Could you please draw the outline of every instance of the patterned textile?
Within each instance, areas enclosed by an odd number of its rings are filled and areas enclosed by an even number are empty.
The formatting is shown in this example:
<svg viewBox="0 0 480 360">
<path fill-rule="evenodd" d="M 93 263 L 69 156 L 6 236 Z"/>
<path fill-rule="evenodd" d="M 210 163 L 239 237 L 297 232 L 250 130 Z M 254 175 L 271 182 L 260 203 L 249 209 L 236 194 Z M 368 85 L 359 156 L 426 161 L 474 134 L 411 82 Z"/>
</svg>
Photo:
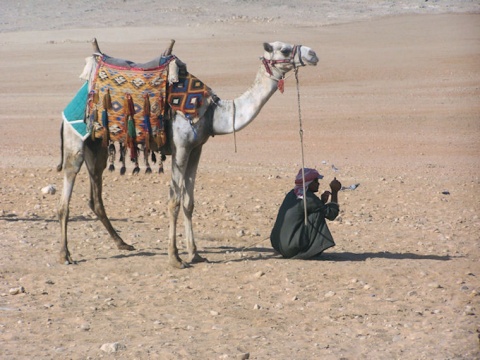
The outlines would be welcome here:
<svg viewBox="0 0 480 360">
<path fill-rule="evenodd" d="M 198 115 L 198 108 L 201 107 L 205 100 L 211 96 L 211 89 L 207 87 L 204 83 L 184 69 L 180 69 L 179 76 L 179 81 L 171 85 L 169 89 L 168 103 L 173 110 L 182 112 L 187 118 L 192 119 L 196 118 Z"/>
<path fill-rule="evenodd" d="M 131 68 L 127 68 L 106 64 L 102 58 L 99 62 L 92 89 L 88 97 L 88 124 L 93 138 L 103 138 L 106 145 L 109 141 L 125 143 L 131 147 L 141 143 L 150 146 L 151 139 L 155 141 L 159 147 L 163 145 L 162 140 L 164 128 L 165 105 L 167 86 L 168 62 L 174 59 L 173 55 L 166 63 L 154 69 L 146 70 Z"/>
</svg>

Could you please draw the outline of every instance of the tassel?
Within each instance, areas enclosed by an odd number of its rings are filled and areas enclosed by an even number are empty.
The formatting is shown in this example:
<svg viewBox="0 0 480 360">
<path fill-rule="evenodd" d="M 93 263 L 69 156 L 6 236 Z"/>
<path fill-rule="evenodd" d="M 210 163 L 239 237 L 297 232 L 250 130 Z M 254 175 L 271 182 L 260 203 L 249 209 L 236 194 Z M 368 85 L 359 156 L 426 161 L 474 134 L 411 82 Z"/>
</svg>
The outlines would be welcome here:
<svg viewBox="0 0 480 360">
<path fill-rule="evenodd" d="M 121 142 L 120 145 L 120 161 L 122 164 L 122 166 L 120 170 L 120 175 L 124 175 L 126 171 L 125 162 L 125 147 Z"/>
<path fill-rule="evenodd" d="M 135 161 L 135 166 L 133 170 L 132 175 L 138 175 L 140 171 L 139 164 L 138 166 L 138 161 Z"/>
<path fill-rule="evenodd" d="M 98 120 L 98 114 L 96 109 L 94 109 L 90 114 L 90 119 L 91 135 L 91 139 L 94 140 L 96 135 L 95 132 L 95 125 L 94 125 Z"/>
<path fill-rule="evenodd" d="M 110 91 L 108 88 L 107 91 L 105 95 L 104 96 L 104 109 L 108 110 L 112 109 L 112 103 L 111 98 Z"/>
<path fill-rule="evenodd" d="M 152 129 L 150 121 L 150 116 L 151 110 L 149 96 L 150 95 L 146 94 L 144 96 L 144 105 L 143 109 L 144 117 L 144 129 L 146 130 L 145 145 L 147 150 L 150 150 L 150 140 L 152 133 Z"/>
<path fill-rule="evenodd" d="M 108 145 L 109 137 L 108 118 L 107 110 L 104 109 L 102 112 L 102 125 L 104 129 L 104 132 L 102 141 L 102 145 L 103 147 L 107 147 Z"/>
<path fill-rule="evenodd" d="M 164 118 L 161 114 L 158 118 L 158 131 L 155 140 L 157 144 L 158 148 L 160 148 L 165 145 L 166 141 L 166 134 L 164 128 Z"/>
<path fill-rule="evenodd" d="M 136 131 L 135 127 L 134 118 L 135 111 L 133 101 L 131 95 L 127 93 L 125 100 L 126 109 L 127 117 L 127 146 L 130 151 L 130 156 L 132 161 L 136 161 L 137 157 L 136 140 Z"/>
<path fill-rule="evenodd" d="M 277 87 L 281 94 L 282 93 L 283 95 L 284 91 L 284 78 L 281 78 L 278 82 Z"/>
<path fill-rule="evenodd" d="M 94 104 L 98 104 L 99 100 L 99 93 L 96 91 L 95 90 L 93 97 L 93 102 Z"/>
<path fill-rule="evenodd" d="M 151 156 L 152 161 L 155 165 L 156 161 L 156 157 L 155 152 L 152 151 Z"/>
<path fill-rule="evenodd" d="M 103 147 L 107 147 L 109 142 L 110 135 L 109 134 L 109 127 L 108 112 L 112 107 L 111 99 L 110 95 L 110 91 L 108 88 L 103 100 L 102 122 L 103 129 L 104 127 L 104 132 L 102 144 Z"/>
<path fill-rule="evenodd" d="M 116 149 L 114 144 L 112 142 L 109 146 L 109 151 L 108 149 L 109 155 L 109 163 L 110 161 L 109 171 L 112 172 L 115 170 L 114 161 L 115 161 Z"/>
<path fill-rule="evenodd" d="M 132 161 L 135 161 L 137 158 L 137 151 L 135 141 L 136 132 L 135 127 L 134 121 L 132 116 L 128 116 L 128 124 L 127 141 L 127 145 L 130 151 L 130 156 Z"/>
</svg>

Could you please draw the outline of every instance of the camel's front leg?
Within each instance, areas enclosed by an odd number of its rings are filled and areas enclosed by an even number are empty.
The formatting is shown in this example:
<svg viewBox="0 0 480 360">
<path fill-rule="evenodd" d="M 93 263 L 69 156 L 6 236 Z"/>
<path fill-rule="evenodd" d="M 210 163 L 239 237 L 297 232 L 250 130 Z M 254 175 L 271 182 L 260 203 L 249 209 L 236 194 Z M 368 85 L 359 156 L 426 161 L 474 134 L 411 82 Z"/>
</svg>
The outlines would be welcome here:
<svg viewBox="0 0 480 360">
<path fill-rule="evenodd" d="M 183 204 L 184 220 L 188 257 L 188 261 L 192 263 L 207 261 L 207 260 L 198 254 L 194 238 L 192 220 L 192 216 L 194 208 L 194 189 L 197 171 L 201 153 L 203 148 L 200 146 L 191 151 L 187 167 L 185 173 L 185 190 L 183 196 Z"/>
<path fill-rule="evenodd" d="M 189 266 L 182 261 L 178 254 L 178 250 L 176 242 L 176 226 L 179 212 L 180 204 L 180 200 L 181 194 L 180 187 L 177 181 L 181 181 L 181 177 L 175 176 L 176 172 L 174 169 L 176 167 L 172 165 L 172 178 L 170 187 L 168 207 L 169 217 L 169 239 L 168 250 L 169 264 L 174 267 L 182 269 Z"/>
<path fill-rule="evenodd" d="M 99 146 L 99 142 L 95 143 L 89 143 L 85 148 L 85 160 L 90 177 L 90 207 L 100 220 L 116 244 L 118 249 L 123 250 L 136 250 L 133 246 L 124 242 L 113 227 L 105 211 L 102 196 L 103 177 L 103 172 L 106 167 L 108 155 L 107 149 Z"/>
</svg>

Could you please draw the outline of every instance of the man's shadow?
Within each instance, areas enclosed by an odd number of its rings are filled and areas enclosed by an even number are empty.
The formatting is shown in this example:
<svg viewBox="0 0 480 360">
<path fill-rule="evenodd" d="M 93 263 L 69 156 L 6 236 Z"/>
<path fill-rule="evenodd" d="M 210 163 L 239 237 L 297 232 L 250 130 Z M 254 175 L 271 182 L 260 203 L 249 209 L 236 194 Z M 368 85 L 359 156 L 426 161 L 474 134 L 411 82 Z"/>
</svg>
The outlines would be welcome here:
<svg viewBox="0 0 480 360">
<path fill-rule="evenodd" d="M 357 262 L 365 261 L 368 259 L 380 259 L 403 260 L 424 260 L 447 261 L 451 260 L 453 258 L 448 255 L 432 255 L 408 253 L 395 253 L 386 251 L 384 252 L 367 252 L 363 253 L 343 252 L 326 252 L 306 261 L 310 261 Z M 204 249 L 203 253 L 230 253 L 234 254 L 239 252 L 244 254 L 241 259 L 233 259 L 230 261 L 241 261 L 246 259 L 255 260 L 265 260 L 273 258 L 282 259 L 284 258 L 272 248 L 262 247 L 255 247 L 247 248 L 224 246 L 212 247 Z"/>
<path fill-rule="evenodd" d="M 339 262 L 342 261 L 347 261 L 356 262 L 365 261 L 368 259 L 380 259 L 403 260 L 424 260 L 447 261 L 452 259 L 449 255 L 439 256 L 441 255 L 431 255 L 408 253 L 394 253 L 386 251 L 387 252 L 369 252 L 363 253 L 341 252 L 326 252 L 312 259 L 312 260 L 329 261 Z"/>
</svg>

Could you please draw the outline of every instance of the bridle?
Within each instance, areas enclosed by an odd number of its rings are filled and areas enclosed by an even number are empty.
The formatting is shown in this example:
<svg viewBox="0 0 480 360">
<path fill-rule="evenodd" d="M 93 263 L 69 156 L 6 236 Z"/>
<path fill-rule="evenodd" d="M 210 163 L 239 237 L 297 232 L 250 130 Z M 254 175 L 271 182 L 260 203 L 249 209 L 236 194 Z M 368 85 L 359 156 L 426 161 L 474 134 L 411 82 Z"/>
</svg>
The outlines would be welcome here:
<svg viewBox="0 0 480 360">
<path fill-rule="evenodd" d="M 301 45 L 294 45 L 291 52 L 289 58 L 278 60 L 265 59 L 264 56 L 260 58 L 265 68 L 267 74 L 271 77 L 278 81 L 284 78 L 284 73 L 275 66 L 278 64 L 286 64 L 284 63 L 292 64 L 295 69 L 298 67 L 295 61 L 295 57 L 298 53 L 298 61 L 300 64 L 300 66 L 306 66 L 302 59 L 301 54 Z M 281 73 L 280 79 L 276 77 L 273 72 L 273 68 L 274 69 Z"/>
</svg>

